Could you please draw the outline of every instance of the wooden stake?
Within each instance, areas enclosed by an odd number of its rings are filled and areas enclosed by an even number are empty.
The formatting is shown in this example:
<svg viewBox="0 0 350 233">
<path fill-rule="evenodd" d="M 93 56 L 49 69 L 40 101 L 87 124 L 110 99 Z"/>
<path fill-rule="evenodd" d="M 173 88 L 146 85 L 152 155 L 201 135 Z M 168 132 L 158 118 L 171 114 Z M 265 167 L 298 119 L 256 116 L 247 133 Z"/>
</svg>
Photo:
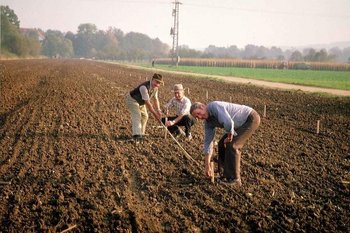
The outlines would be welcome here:
<svg viewBox="0 0 350 233">
<path fill-rule="evenodd" d="M 263 117 L 265 118 L 266 116 L 266 105 L 264 105 Z"/>
<path fill-rule="evenodd" d="M 317 126 L 316 133 L 319 134 L 320 124 L 320 120 L 317 120 Z"/>
<path fill-rule="evenodd" d="M 190 89 L 188 88 L 187 87 L 188 95 L 190 94 Z"/>
<path fill-rule="evenodd" d="M 74 226 L 71 226 L 68 228 L 60 232 L 63 233 L 67 232 L 77 227 L 77 225 L 72 225 Z"/>
<path fill-rule="evenodd" d="M 232 97 L 230 95 L 230 102 L 232 102 Z"/>
<path fill-rule="evenodd" d="M 11 184 L 11 182 L 1 181 L 0 180 L 0 185 L 6 185 Z"/>
<path fill-rule="evenodd" d="M 152 128 L 161 129 L 165 128 L 162 126 L 152 126 Z"/>
<path fill-rule="evenodd" d="M 208 99 L 208 91 L 206 91 L 206 99 Z"/>
<path fill-rule="evenodd" d="M 211 169 L 211 182 L 214 183 L 215 183 L 215 174 L 214 167 L 215 169 L 214 162 L 212 162 L 210 163 Z"/>
</svg>

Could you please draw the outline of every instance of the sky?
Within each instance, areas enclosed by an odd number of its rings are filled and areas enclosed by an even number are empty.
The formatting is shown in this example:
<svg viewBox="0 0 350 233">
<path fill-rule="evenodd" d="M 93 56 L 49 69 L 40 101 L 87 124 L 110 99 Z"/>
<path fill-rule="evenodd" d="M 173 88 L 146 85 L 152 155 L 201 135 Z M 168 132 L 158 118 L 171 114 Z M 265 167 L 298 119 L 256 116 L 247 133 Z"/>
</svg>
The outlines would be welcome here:
<svg viewBox="0 0 350 233">
<path fill-rule="evenodd" d="M 194 49 L 203 49 L 211 45 L 226 47 L 233 45 L 242 48 L 248 44 L 269 47 L 273 46 L 282 47 L 294 47 L 318 44 L 327 44 L 335 42 L 350 41 L 350 0 L 214 0 L 180 0 L 179 11 L 179 45 L 186 45 Z M 20 21 L 20 26 L 24 28 L 39 28 L 45 31 L 49 29 L 65 32 L 69 31 L 76 33 L 80 24 L 87 23 L 95 24 L 99 30 L 106 30 L 110 27 L 121 29 L 124 33 L 137 32 L 145 34 L 153 39 L 158 38 L 171 47 L 173 38 L 170 34 L 170 29 L 174 23 L 172 12 L 175 0 L 27 0 L 0 0 L 0 5 L 7 5 L 14 10 Z"/>
</svg>

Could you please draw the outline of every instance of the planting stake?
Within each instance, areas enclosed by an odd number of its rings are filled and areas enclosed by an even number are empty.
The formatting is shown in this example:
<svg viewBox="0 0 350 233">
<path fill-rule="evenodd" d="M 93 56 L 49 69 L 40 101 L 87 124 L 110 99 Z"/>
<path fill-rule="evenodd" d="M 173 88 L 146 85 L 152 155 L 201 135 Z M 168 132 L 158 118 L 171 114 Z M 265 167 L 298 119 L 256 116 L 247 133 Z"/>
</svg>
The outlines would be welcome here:
<svg viewBox="0 0 350 233">
<path fill-rule="evenodd" d="M 63 233 L 67 232 L 77 227 L 76 223 L 75 225 L 71 226 L 68 228 L 60 232 Z"/>
<path fill-rule="evenodd" d="M 0 185 L 4 185 L 11 184 L 11 182 L 1 181 L 0 180 Z"/>
<path fill-rule="evenodd" d="M 208 101 L 208 91 L 206 91 L 206 98 Z"/>
<path fill-rule="evenodd" d="M 210 162 L 211 170 L 211 182 L 214 183 L 215 183 L 215 174 L 214 167 L 215 169 L 214 162 Z"/>
<path fill-rule="evenodd" d="M 264 105 L 263 117 L 265 118 L 266 116 L 266 105 Z"/>
<path fill-rule="evenodd" d="M 316 133 L 319 134 L 320 124 L 320 120 L 317 120 L 317 124 Z"/>
<path fill-rule="evenodd" d="M 163 129 L 163 126 L 152 126 L 152 128 Z"/>
</svg>

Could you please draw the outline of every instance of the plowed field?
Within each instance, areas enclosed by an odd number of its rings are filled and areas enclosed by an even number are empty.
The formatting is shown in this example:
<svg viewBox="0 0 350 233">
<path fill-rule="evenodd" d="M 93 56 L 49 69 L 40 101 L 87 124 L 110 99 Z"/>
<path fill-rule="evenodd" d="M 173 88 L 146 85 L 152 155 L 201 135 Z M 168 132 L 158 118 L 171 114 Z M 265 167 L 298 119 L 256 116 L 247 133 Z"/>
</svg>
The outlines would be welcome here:
<svg viewBox="0 0 350 233">
<path fill-rule="evenodd" d="M 282 91 L 197 78 L 164 74 L 165 86 L 160 89 L 161 105 L 172 97 L 171 88 L 176 83 L 181 83 L 190 90 L 185 94 L 193 101 L 224 100 L 251 106 L 263 115 L 264 104 L 267 111 L 260 127 L 243 149 L 242 166 L 242 188 L 236 188 L 210 182 L 203 177 L 203 156 L 201 152 L 203 139 L 203 122 L 198 122 L 193 128 L 194 139 L 189 142 L 179 137 L 179 142 L 193 159 L 188 159 L 180 148 L 169 136 L 164 140 L 164 132 L 150 114 L 147 131 L 149 137 L 143 142 L 137 144 L 129 140 L 131 133 L 131 121 L 125 105 L 124 95 L 135 86 L 152 76 L 152 71 L 141 71 L 115 65 L 83 60 L 19 60 L 15 61 L 0 61 L 0 232 L 60 232 L 66 230 L 73 232 L 287 232 L 350 232 L 350 99 L 342 97 L 325 97 L 294 91 Z M 320 133 L 316 134 L 316 121 L 320 119 Z M 217 138 L 221 136 L 222 131 L 217 130 Z"/>
</svg>

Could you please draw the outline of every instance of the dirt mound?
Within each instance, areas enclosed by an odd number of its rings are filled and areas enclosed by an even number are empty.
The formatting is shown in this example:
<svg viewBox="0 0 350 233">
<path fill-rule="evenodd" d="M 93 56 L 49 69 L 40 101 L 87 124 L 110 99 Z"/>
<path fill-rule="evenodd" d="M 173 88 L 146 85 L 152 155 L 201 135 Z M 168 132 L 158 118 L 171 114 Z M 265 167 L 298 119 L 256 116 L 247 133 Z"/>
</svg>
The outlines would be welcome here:
<svg viewBox="0 0 350 233">
<path fill-rule="evenodd" d="M 137 144 L 130 142 L 131 122 L 125 105 L 124 96 L 129 90 L 152 75 L 152 71 L 142 71 L 125 68 L 114 65 L 81 60 L 22 60 L 16 61 L 0 61 L 0 81 L 0 232 L 59 232 L 69 228 L 75 232 L 228 232 L 236 231 L 281 232 L 291 231 L 310 232 L 350 232 L 350 226 L 350 150 L 349 146 L 350 130 L 350 98 L 327 98 L 296 91 L 280 91 L 244 85 L 165 74 L 165 85 L 160 91 L 161 103 L 165 103 L 173 95 L 170 91 L 174 83 L 183 83 L 191 100 L 205 102 L 212 100 L 230 101 L 251 106 L 262 115 L 266 104 L 267 114 L 258 130 L 244 148 L 242 162 L 242 187 L 237 189 L 217 184 L 212 184 L 203 178 L 202 156 L 203 128 L 202 123 L 196 124 L 193 129 L 194 139 L 190 142 L 179 139 L 181 144 L 196 162 L 187 159 L 170 137 L 163 139 L 163 132 L 151 116 L 147 128 L 149 136 L 144 142 Z M 317 119 L 321 121 L 320 134 L 315 133 Z M 217 137 L 222 136 L 219 129 Z"/>
</svg>

